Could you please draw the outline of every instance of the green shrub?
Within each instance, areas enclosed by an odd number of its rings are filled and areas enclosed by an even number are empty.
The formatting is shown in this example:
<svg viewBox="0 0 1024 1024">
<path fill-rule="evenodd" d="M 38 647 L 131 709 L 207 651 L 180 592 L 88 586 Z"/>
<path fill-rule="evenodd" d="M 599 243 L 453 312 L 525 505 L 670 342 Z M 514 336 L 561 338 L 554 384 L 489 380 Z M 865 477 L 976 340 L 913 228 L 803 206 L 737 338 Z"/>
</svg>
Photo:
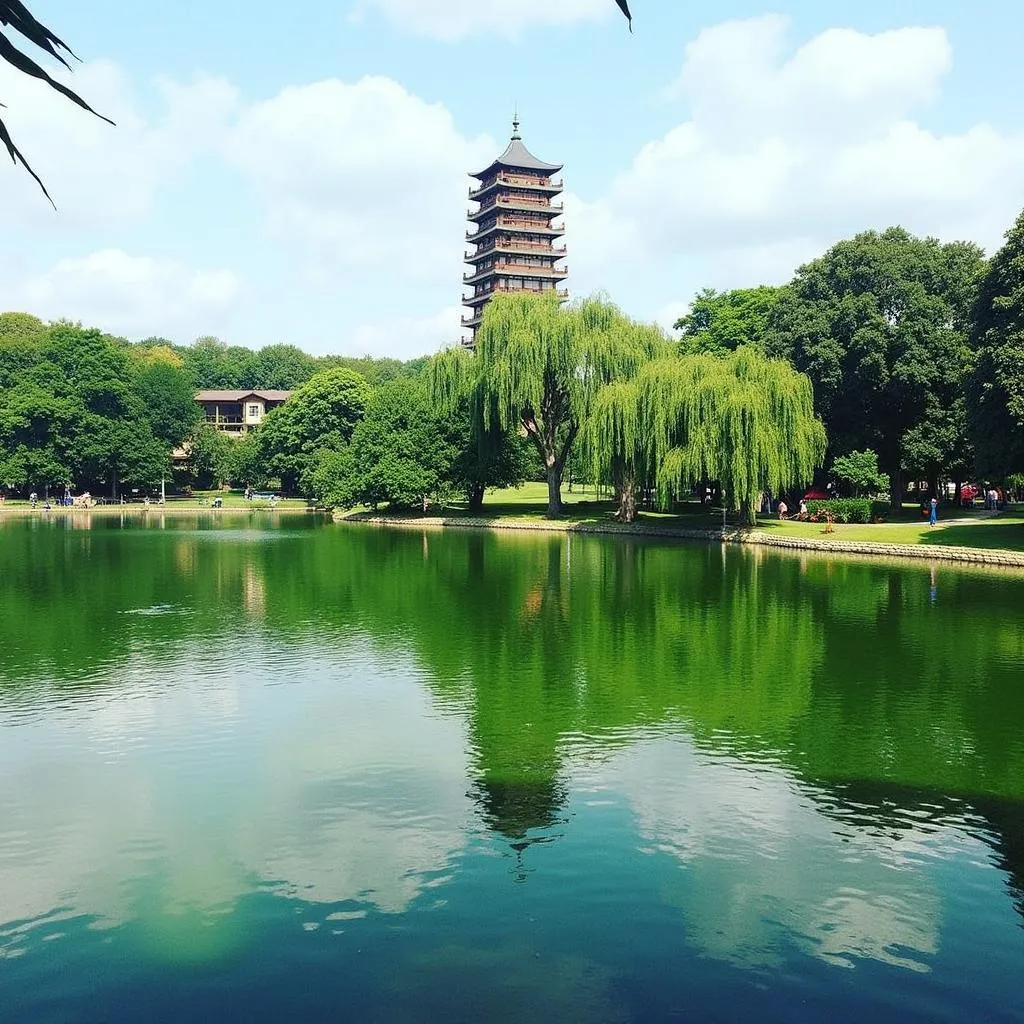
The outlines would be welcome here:
<svg viewBox="0 0 1024 1024">
<path fill-rule="evenodd" d="M 807 502 L 808 515 L 812 521 L 823 521 L 827 518 L 826 514 L 830 512 L 835 522 L 843 523 L 869 523 L 885 517 L 888 508 L 885 503 L 873 501 L 867 498 L 840 498 L 828 500 L 811 500 Z"/>
</svg>

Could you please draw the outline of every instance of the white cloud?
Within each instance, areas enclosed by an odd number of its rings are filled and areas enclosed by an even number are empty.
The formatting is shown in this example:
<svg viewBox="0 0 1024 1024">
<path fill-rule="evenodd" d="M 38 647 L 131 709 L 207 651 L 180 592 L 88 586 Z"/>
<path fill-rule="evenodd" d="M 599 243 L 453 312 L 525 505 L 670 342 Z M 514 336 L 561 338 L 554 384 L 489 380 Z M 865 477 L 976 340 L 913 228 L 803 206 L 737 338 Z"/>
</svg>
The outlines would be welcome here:
<svg viewBox="0 0 1024 1024">
<path fill-rule="evenodd" d="M 131 221 L 151 212 L 159 188 L 179 177 L 192 160 L 219 137 L 238 99 L 233 88 L 222 79 L 201 77 L 188 84 L 157 81 L 159 114 L 152 118 L 141 108 L 137 86 L 114 63 L 99 61 L 80 66 L 74 75 L 55 73 L 98 111 L 116 122 L 114 127 L 87 113 L 48 87 L 0 64 L 0 92 L 7 107 L 2 114 L 20 150 L 43 180 L 57 207 L 56 215 L 27 173 L 10 169 L 0 196 L 0 216 L 6 225 L 58 231 Z"/>
<path fill-rule="evenodd" d="M 571 212 L 574 284 L 587 290 L 606 282 L 611 271 L 640 288 L 646 274 L 659 273 L 673 283 L 673 301 L 705 285 L 724 287 L 788 279 L 797 263 L 815 255 L 837 239 L 865 229 L 902 222 L 909 230 L 946 237 L 968 237 L 991 247 L 1019 207 L 1019 183 L 1024 172 L 1024 138 L 1005 135 L 984 123 L 958 134 L 938 134 L 911 117 L 938 97 L 952 58 L 944 29 L 911 27 L 873 35 L 843 29 L 825 31 L 794 51 L 787 46 L 788 19 L 775 15 L 707 28 L 687 48 L 683 70 L 668 92 L 688 104 L 689 118 L 642 148 L 601 199 L 588 203 L 574 197 Z"/>
<path fill-rule="evenodd" d="M 229 270 L 196 270 L 176 261 L 132 256 L 118 249 L 107 249 L 79 258 L 60 259 L 50 270 L 0 290 L 0 307 L 29 309 L 45 319 L 71 318 L 116 333 L 137 337 L 158 333 L 171 335 L 175 340 L 187 340 L 214 329 L 232 308 L 242 287 L 239 278 Z"/>
<path fill-rule="evenodd" d="M 378 323 L 360 325 L 350 334 L 345 346 L 349 354 L 408 359 L 437 352 L 441 348 L 458 341 L 463 333 L 460 324 L 460 316 L 468 312 L 452 305 L 435 315 L 424 317 L 404 317 Z"/>
<path fill-rule="evenodd" d="M 682 317 L 689 313 L 690 304 L 685 302 L 670 302 L 658 309 L 653 316 L 653 321 L 669 331 L 674 331 L 676 322 Z"/>
<path fill-rule="evenodd" d="M 467 140 L 456 129 L 449 110 L 408 93 L 399 83 L 385 77 L 366 77 L 352 84 L 334 79 L 286 89 L 273 98 L 246 109 L 227 142 L 227 158 L 251 180 L 278 239 L 301 242 L 313 258 L 403 281 L 449 282 L 458 287 L 469 186 L 467 172 L 490 161 L 496 151 L 491 139 Z"/>
<path fill-rule="evenodd" d="M 610 17 L 615 10 L 610 0 L 515 0 L 509 3 L 502 0 L 361 0 L 354 8 L 352 18 L 359 21 L 369 12 L 377 12 L 400 29 L 445 42 L 454 42 L 473 35 L 489 34 L 516 40 L 527 28 L 559 26 L 582 21 L 598 21 Z"/>
</svg>

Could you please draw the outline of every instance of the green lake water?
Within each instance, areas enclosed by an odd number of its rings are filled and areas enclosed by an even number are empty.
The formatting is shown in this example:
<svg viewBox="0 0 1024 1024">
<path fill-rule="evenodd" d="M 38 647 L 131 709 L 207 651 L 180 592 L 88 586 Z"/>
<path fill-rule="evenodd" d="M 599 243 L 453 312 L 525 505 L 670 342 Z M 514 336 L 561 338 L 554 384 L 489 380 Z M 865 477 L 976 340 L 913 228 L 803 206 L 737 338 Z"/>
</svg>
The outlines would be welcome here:
<svg viewBox="0 0 1024 1024">
<path fill-rule="evenodd" d="M 265 513 L 163 518 L 0 519 L 0 1017 L 4 1022 L 313 1021 L 1008 1021 L 1024 1019 L 1024 577 L 605 537 L 382 530 Z"/>
</svg>

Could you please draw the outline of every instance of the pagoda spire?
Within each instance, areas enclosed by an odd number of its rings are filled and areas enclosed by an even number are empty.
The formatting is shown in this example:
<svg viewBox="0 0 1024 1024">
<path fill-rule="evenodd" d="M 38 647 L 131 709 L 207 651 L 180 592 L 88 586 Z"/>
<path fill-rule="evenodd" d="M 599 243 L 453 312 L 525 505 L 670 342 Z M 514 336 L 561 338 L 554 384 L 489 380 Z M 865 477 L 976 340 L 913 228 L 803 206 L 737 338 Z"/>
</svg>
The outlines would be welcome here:
<svg viewBox="0 0 1024 1024">
<path fill-rule="evenodd" d="M 463 304 L 470 308 L 470 315 L 462 318 L 462 326 L 472 330 L 474 337 L 465 343 L 472 348 L 481 321 L 484 305 L 498 292 L 540 292 L 555 291 L 563 301 L 569 294 L 559 287 L 569 273 L 563 264 L 565 245 L 555 243 L 565 234 L 563 228 L 553 222 L 562 216 L 563 204 L 552 201 L 562 192 L 562 181 L 553 179 L 562 166 L 543 162 L 531 154 L 522 141 L 517 105 L 513 119 L 511 140 L 504 153 L 483 171 L 471 174 L 478 182 L 469 192 L 469 198 L 479 204 L 477 209 L 468 211 L 468 220 L 476 227 L 465 236 L 476 249 L 465 256 L 472 269 L 463 278 L 464 284 L 471 287 L 471 294 L 463 296 Z"/>
</svg>

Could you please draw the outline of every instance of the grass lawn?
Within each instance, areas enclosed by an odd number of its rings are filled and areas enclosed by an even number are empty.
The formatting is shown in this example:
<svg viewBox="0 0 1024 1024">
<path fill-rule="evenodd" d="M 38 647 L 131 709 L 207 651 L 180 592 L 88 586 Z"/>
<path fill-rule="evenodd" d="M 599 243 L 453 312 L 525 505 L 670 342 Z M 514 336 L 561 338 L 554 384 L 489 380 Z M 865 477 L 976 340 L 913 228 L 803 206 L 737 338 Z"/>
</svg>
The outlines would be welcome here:
<svg viewBox="0 0 1024 1024">
<path fill-rule="evenodd" d="M 215 497 L 222 498 L 224 508 L 242 509 L 257 508 L 270 508 L 269 499 L 263 498 L 256 498 L 247 501 L 242 491 L 214 491 L 195 491 L 191 496 L 168 498 L 167 507 L 191 507 L 195 506 L 208 507 Z M 308 504 L 303 498 L 279 498 L 276 503 L 276 508 L 306 508 Z"/>
<path fill-rule="evenodd" d="M 247 502 L 242 492 L 211 491 L 199 491 L 187 496 L 168 496 L 165 508 L 169 510 L 205 510 L 211 508 L 214 497 L 221 497 L 224 509 L 270 509 L 269 499 L 254 499 Z M 276 509 L 305 509 L 308 503 L 303 499 L 293 498 L 280 498 L 275 504 Z M 8 499 L 0 506 L 0 510 L 23 511 L 30 509 L 30 502 L 22 499 Z M 143 501 L 134 500 L 124 505 L 124 509 L 138 509 L 143 507 Z M 120 505 L 96 505 L 98 509 L 120 508 Z M 158 500 L 151 499 L 150 509 L 160 508 Z M 37 508 L 42 509 L 44 503 L 41 499 Z M 54 510 L 62 509 L 55 505 Z"/>
<path fill-rule="evenodd" d="M 894 522 L 864 525 L 836 524 L 834 534 L 824 534 L 824 525 L 760 518 L 757 529 L 784 536 L 821 539 L 906 544 L 927 544 L 1024 551 L 1024 510 L 1009 510 L 995 519 L 980 519 L 969 510 L 943 511 L 947 518 L 975 520 L 966 522 L 943 523 L 931 529 L 921 517 L 918 504 L 907 504 Z M 547 501 L 546 484 L 531 482 L 519 488 L 488 492 L 483 509 L 475 518 L 494 519 L 543 520 Z M 563 487 L 564 521 L 584 523 L 609 522 L 615 505 L 609 500 L 598 501 L 595 490 L 577 487 L 571 493 Z M 640 531 L 646 523 L 661 528 L 719 528 L 722 524 L 720 512 L 709 514 L 695 502 L 672 513 L 641 512 L 637 519 Z M 463 505 L 444 509 L 443 515 L 450 518 L 470 515 Z"/>
<path fill-rule="evenodd" d="M 901 522 L 866 525 L 835 525 L 833 534 L 823 534 L 823 524 L 767 520 L 759 522 L 759 529 L 784 536 L 819 538 L 825 540 L 840 540 L 908 544 L 924 544 L 1024 551 L 1024 515 L 1019 511 L 1008 511 L 993 519 L 943 524 L 941 520 L 933 529 L 924 522 Z"/>
</svg>

